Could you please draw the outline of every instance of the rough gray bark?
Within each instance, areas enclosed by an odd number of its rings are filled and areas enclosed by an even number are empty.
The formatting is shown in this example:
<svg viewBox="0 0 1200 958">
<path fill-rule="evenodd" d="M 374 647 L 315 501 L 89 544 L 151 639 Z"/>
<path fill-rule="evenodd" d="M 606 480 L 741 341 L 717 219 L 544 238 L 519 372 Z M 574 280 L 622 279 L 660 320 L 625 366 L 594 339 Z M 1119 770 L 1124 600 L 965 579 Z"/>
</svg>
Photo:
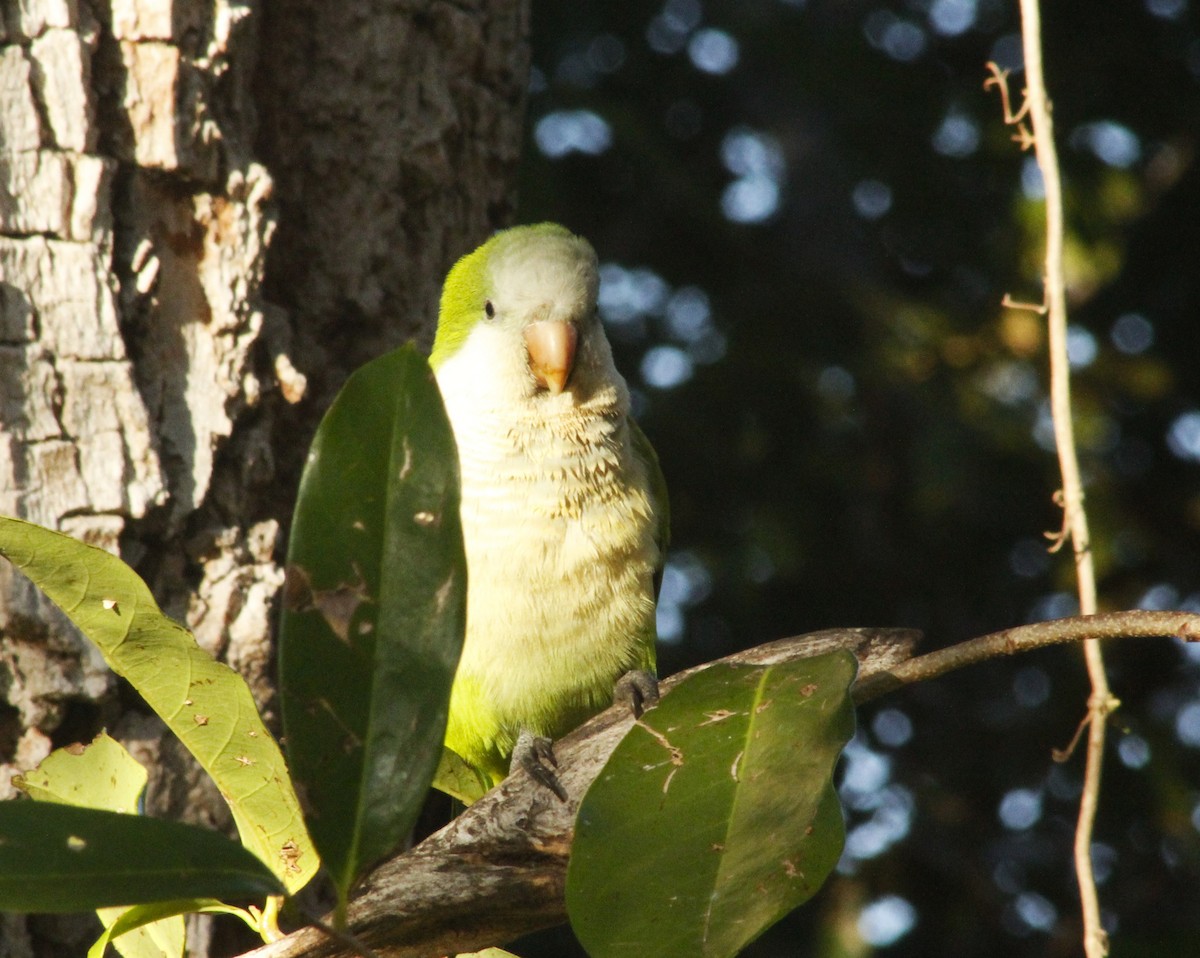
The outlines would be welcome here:
<svg viewBox="0 0 1200 958">
<path fill-rule="evenodd" d="M 150 583 L 165 611 L 188 624 L 202 645 L 243 672 L 268 714 L 272 706 L 270 627 L 281 576 L 281 547 L 304 449 L 327 400 L 352 368 L 396 343 L 431 333 L 439 282 L 452 260 L 510 217 L 528 65 L 526 0 L 338 0 L 0 0 L 0 513 L 27 518 L 121 553 Z M 156 813 L 227 824 L 221 799 L 153 719 L 126 709 L 118 687 L 94 652 L 44 600 L 5 565 L 0 571 L 0 795 L 8 796 L 10 772 L 32 766 L 54 746 L 89 737 L 104 724 L 154 767 L 149 804 Z M 6 917 L 0 925 L 0 955 L 78 954 L 87 923 L 17 923 Z"/>
</svg>

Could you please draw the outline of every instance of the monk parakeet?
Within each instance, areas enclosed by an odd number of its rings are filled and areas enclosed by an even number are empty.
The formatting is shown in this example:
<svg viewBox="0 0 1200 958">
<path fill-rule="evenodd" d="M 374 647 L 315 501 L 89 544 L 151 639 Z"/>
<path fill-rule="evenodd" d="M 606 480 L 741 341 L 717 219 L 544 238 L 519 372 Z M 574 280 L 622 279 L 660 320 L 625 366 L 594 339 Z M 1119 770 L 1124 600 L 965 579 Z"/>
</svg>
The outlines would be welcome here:
<svg viewBox="0 0 1200 958">
<path fill-rule="evenodd" d="M 632 698 L 657 698 L 652 676 L 655 663 L 655 591 L 666 545 L 667 507 L 664 481 L 653 449 L 632 419 L 627 385 L 616 369 L 597 309 L 599 280 L 596 255 L 588 242 L 556 224 L 543 224 L 503 230 L 455 264 L 445 282 L 431 361 L 456 439 L 461 469 L 461 509 L 468 582 L 465 642 L 452 690 L 445 745 L 494 785 L 507 775 L 511 757 L 565 798 L 552 771 L 551 741 L 612 702 L 616 683 Z"/>
</svg>

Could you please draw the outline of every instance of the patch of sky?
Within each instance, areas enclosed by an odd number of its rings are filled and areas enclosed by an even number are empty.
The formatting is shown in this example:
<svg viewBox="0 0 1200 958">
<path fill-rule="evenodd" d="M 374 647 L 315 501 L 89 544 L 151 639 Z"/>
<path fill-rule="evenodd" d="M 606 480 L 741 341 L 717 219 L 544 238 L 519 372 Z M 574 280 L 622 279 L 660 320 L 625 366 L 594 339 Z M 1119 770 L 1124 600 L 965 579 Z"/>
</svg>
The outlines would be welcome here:
<svg viewBox="0 0 1200 958">
<path fill-rule="evenodd" d="M 941 155 L 957 159 L 968 157 L 976 152 L 980 144 L 981 134 L 979 124 L 969 115 L 952 110 L 944 118 L 932 137 L 933 150 Z"/>
<path fill-rule="evenodd" d="M 694 342 L 704 337 L 712 328 L 712 313 L 709 298 L 705 291 L 695 286 L 683 286 L 672 293 L 666 302 L 664 314 L 668 332 L 673 338 L 686 343 Z"/>
<path fill-rule="evenodd" d="M 1029 620 L 1033 622 L 1046 621 L 1053 619 L 1066 617 L 1078 614 L 1078 599 L 1074 594 L 1066 592 L 1054 592 L 1043 596 L 1034 602 L 1029 615 Z"/>
<path fill-rule="evenodd" d="M 1118 755 L 1121 762 L 1128 768 L 1136 770 L 1144 768 L 1150 762 L 1152 755 L 1151 747 L 1147 740 L 1136 734 L 1130 733 L 1123 736 L 1118 743 Z"/>
<path fill-rule="evenodd" d="M 1155 330 L 1150 321 L 1143 315 L 1135 312 L 1121 314 L 1114 322 L 1110 330 L 1110 338 L 1117 351 L 1127 355 L 1138 355 L 1147 351 L 1153 346 L 1155 339 Z"/>
<path fill-rule="evenodd" d="M 861 910 L 856 923 L 856 928 L 863 941 L 874 948 L 883 948 L 892 945 L 909 933 L 916 924 L 917 912 L 913 905 L 905 899 L 896 895 L 887 895 L 869 903 Z"/>
<path fill-rule="evenodd" d="M 1026 830 L 1038 822 L 1042 815 L 1042 797 L 1040 792 L 1032 789 L 1019 788 L 1010 790 L 1003 796 L 998 808 L 998 816 L 1001 822 L 1006 828 L 1016 831 Z"/>
<path fill-rule="evenodd" d="M 1192 701 L 1180 708 L 1175 717 L 1175 730 L 1176 736 L 1181 743 L 1191 748 L 1200 748 L 1200 702 Z"/>
<path fill-rule="evenodd" d="M 889 9 L 881 8 L 871 12 L 864 22 L 864 33 L 871 46 L 883 52 L 890 58 L 899 62 L 912 62 L 919 58 L 925 51 L 927 44 L 926 32 L 917 24 L 896 14 Z"/>
<path fill-rule="evenodd" d="M 913 725 L 911 719 L 903 712 L 895 708 L 886 708 L 879 711 L 872 720 L 871 726 L 872 732 L 877 740 L 883 745 L 894 748 L 900 747 L 906 744 L 911 740 L 913 733 Z"/>
<path fill-rule="evenodd" d="M 1026 666 L 1017 672 L 1013 680 L 1013 695 L 1020 706 L 1027 708 L 1035 708 L 1043 704 L 1049 699 L 1052 687 L 1049 675 L 1042 668 L 1035 666 Z"/>
<path fill-rule="evenodd" d="M 890 781 L 892 764 L 890 757 L 869 747 L 861 733 L 854 737 L 843 752 L 842 779 L 839 789 L 839 796 L 847 808 L 856 813 L 869 815 L 865 821 L 860 821 L 849 828 L 842 857 L 838 867 L 843 874 L 853 873 L 858 862 L 878 856 L 907 836 L 911 829 L 914 812 L 914 800 L 908 788 Z"/>
<path fill-rule="evenodd" d="M 618 264 L 609 262 L 600 265 L 600 284 L 598 304 L 602 318 L 607 322 L 620 325 L 650 315 L 661 315 L 670 294 L 670 285 L 655 272 L 647 268 L 627 268 Z"/>
<path fill-rule="evenodd" d="M 1075 325 L 1069 325 L 1067 333 L 1067 348 L 1069 364 L 1074 369 L 1081 369 L 1090 366 L 1095 360 L 1098 354 L 1098 345 L 1095 337 L 1090 331 L 1083 327 Z"/>
<path fill-rule="evenodd" d="M 664 311 L 664 323 L 669 336 L 684 347 L 692 360 L 699 364 L 709 364 L 717 361 L 725 355 L 726 339 L 713 323 L 711 306 L 707 292 L 695 286 L 683 286 L 671 294 L 666 303 Z"/>
<path fill-rule="evenodd" d="M 687 45 L 688 36 L 698 25 L 702 16 L 702 7 L 699 0 L 667 0 L 662 9 L 648 24 L 646 32 L 646 40 L 651 49 L 660 54 L 669 55 L 679 52 Z"/>
<path fill-rule="evenodd" d="M 705 73 L 716 75 L 725 75 L 735 68 L 739 60 L 740 51 L 738 41 L 726 31 L 715 28 L 705 28 L 695 32 L 689 40 L 687 49 L 690 60 L 697 69 Z"/>
<path fill-rule="evenodd" d="M 609 261 L 600 265 L 599 313 L 616 338 L 626 342 L 637 342 L 647 337 L 647 320 L 661 318 L 663 331 L 670 342 L 652 345 L 643 356 L 640 370 L 644 383 L 655 388 L 668 389 L 679 385 L 691 378 L 695 365 L 711 364 L 724 357 L 727 343 L 724 334 L 715 327 L 709 295 L 699 287 L 688 285 L 675 289 L 653 270 L 646 268 L 629 268 Z"/>
<path fill-rule="evenodd" d="M 685 550 L 672 553 L 664 567 L 657 608 L 659 640 L 673 645 L 682 640 L 686 617 L 686 610 L 699 604 L 710 594 L 712 587 L 712 577 L 705 565 L 694 553 Z"/>
<path fill-rule="evenodd" d="M 857 388 L 855 379 L 852 373 L 840 365 L 832 365 L 823 368 L 819 373 L 816 380 L 816 386 L 818 391 L 824 399 L 831 402 L 842 403 L 847 402 L 854 398 Z"/>
<path fill-rule="evenodd" d="M 1079 125 L 1070 134 L 1069 141 L 1073 147 L 1089 151 L 1108 166 L 1121 169 L 1129 168 L 1141 159 L 1142 149 L 1140 138 L 1129 127 L 1112 120 L 1101 120 Z"/>
<path fill-rule="evenodd" d="M 553 111 L 540 118 L 534 128 L 535 143 L 543 154 L 552 159 L 558 159 L 573 153 L 596 155 L 603 153 L 612 145 L 612 133 L 610 125 L 599 115 L 589 110 L 577 109 Z"/>
<path fill-rule="evenodd" d="M 1134 608 L 1152 611 L 1166 611 L 1178 609 L 1180 602 L 1180 594 L 1178 589 L 1169 583 L 1156 583 L 1145 589 L 1134 604 Z"/>
<path fill-rule="evenodd" d="M 780 202 L 782 183 L 786 168 L 783 152 L 777 140 L 769 134 L 743 127 L 739 127 L 729 131 L 723 139 L 720 150 L 722 163 L 737 178 L 725 188 L 721 198 L 721 209 L 728 220 L 740 223 L 758 223 L 769 219 L 777 210 Z"/>
<path fill-rule="evenodd" d="M 1000 37 L 993 43 L 988 59 L 996 64 L 1001 70 L 1016 73 L 1022 71 L 1024 67 L 1023 56 L 1023 42 L 1020 33 L 1009 33 Z"/>
<path fill-rule="evenodd" d="M 1033 439 L 1039 447 L 1048 452 L 1056 452 L 1057 448 L 1052 414 L 1049 401 L 1039 403 L 1031 433 Z"/>
<path fill-rule="evenodd" d="M 1047 932 L 1052 930 L 1057 921 L 1058 913 L 1055 905 L 1043 896 L 1033 892 L 1023 892 L 1013 901 L 1013 908 L 1019 920 L 1030 930 Z"/>
<path fill-rule="evenodd" d="M 1152 15 L 1161 19 L 1176 20 L 1183 16 L 1189 5 L 1188 0 L 1145 0 L 1146 9 Z"/>
<path fill-rule="evenodd" d="M 1018 406 L 1036 398 L 1041 394 L 1037 373 L 1030 363 L 1018 360 L 995 362 L 987 367 L 978 380 L 980 389 L 992 399 L 1009 406 Z"/>
<path fill-rule="evenodd" d="M 656 345 L 647 350 L 642 359 L 640 366 L 640 371 L 643 381 L 649 386 L 664 390 L 672 389 L 690 380 L 694 373 L 694 362 L 685 350 L 673 345 Z"/>
<path fill-rule="evenodd" d="M 928 10 L 928 20 L 933 31 L 941 36 L 950 37 L 959 36 L 974 26 L 978 15 L 978 7 L 977 0 L 934 0 Z"/>
<path fill-rule="evenodd" d="M 1168 449 L 1178 458 L 1186 461 L 1200 462 L 1200 410 L 1190 410 L 1177 416 L 1168 427 L 1166 438 Z"/>
<path fill-rule="evenodd" d="M 866 810 L 874 807 L 883 788 L 890 781 L 892 762 L 888 756 L 869 747 L 862 735 L 856 735 L 846 747 L 843 753 L 843 774 L 839 792 L 846 805 L 855 810 Z"/>
<path fill-rule="evenodd" d="M 855 185 L 851 194 L 851 200 L 857 214 L 865 219 L 874 221 L 880 219 L 890 211 L 893 201 L 892 190 L 887 184 L 875 179 L 864 179 Z"/>
<path fill-rule="evenodd" d="M 906 837 L 911 830 L 914 812 L 914 800 L 908 789 L 893 783 L 877 793 L 870 816 L 867 820 L 852 826 L 848 831 L 842 858 L 837 867 L 842 874 L 852 874 L 858 862 L 878 857 Z"/>
<path fill-rule="evenodd" d="M 1042 200 L 1045 196 L 1045 189 L 1044 182 L 1040 168 L 1035 157 L 1027 156 L 1022 163 L 1020 179 L 1022 192 L 1027 199 L 1034 200 Z"/>
<path fill-rule="evenodd" d="M 1106 882 L 1112 875 L 1119 859 L 1119 854 L 1113 846 L 1100 842 L 1093 842 L 1091 846 L 1091 852 L 1093 871 L 1096 882 L 1101 885 Z"/>
</svg>

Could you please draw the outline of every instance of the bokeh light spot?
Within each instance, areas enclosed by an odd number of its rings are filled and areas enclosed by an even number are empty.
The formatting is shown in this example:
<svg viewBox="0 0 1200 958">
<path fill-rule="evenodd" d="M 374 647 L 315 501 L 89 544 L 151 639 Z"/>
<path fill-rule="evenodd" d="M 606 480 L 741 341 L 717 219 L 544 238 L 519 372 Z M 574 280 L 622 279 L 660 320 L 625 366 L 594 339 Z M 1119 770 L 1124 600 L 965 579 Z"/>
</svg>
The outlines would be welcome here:
<svg viewBox="0 0 1200 958">
<path fill-rule="evenodd" d="M 666 345 L 658 345 L 649 349 L 643 357 L 640 369 L 643 379 L 648 385 L 661 389 L 670 389 L 678 386 L 692 378 L 694 367 L 693 361 L 686 352 L 674 346 Z"/>
<path fill-rule="evenodd" d="M 998 810 L 998 815 L 1002 824 L 1010 830 L 1018 831 L 1030 828 L 1040 820 L 1042 813 L 1042 799 L 1039 792 L 1031 789 L 1018 788 L 1008 791 L 1001 800 Z"/>
<path fill-rule="evenodd" d="M 739 57 L 739 46 L 737 40 L 727 32 L 716 28 L 708 28 L 697 31 L 688 42 L 688 54 L 694 66 L 703 72 L 716 75 L 728 74 L 737 65 Z"/>
<path fill-rule="evenodd" d="M 1049 675 L 1041 668 L 1037 666 L 1027 666 L 1018 670 L 1013 680 L 1013 692 L 1018 704 L 1025 708 L 1035 708 L 1045 703 L 1050 697 L 1052 685 Z"/>
<path fill-rule="evenodd" d="M 1137 355 L 1145 352 L 1153 345 L 1155 338 L 1154 326 L 1142 315 L 1137 313 L 1127 313 L 1118 317 L 1111 328 L 1110 337 L 1117 350 L 1128 355 Z"/>
<path fill-rule="evenodd" d="M 934 0 L 929 9 L 929 22 L 935 32 L 943 36 L 951 37 L 960 35 L 970 29 L 975 23 L 977 15 L 977 0 Z"/>
<path fill-rule="evenodd" d="M 860 912 L 856 925 L 858 933 L 868 945 L 878 948 L 890 946 L 910 932 L 916 923 L 917 913 L 912 904 L 902 897 L 895 895 L 887 895 L 869 903 Z"/>
<path fill-rule="evenodd" d="M 892 190 L 887 184 L 875 179 L 865 179 L 856 184 L 851 195 L 852 202 L 857 213 L 866 220 L 878 220 L 888 213 L 892 205 Z"/>
<path fill-rule="evenodd" d="M 1167 445 L 1171 452 L 1178 458 L 1200 463 L 1200 411 L 1192 410 L 1179 415 L 1169 426 L 1167 434 Z"/>
<path fill-rule="evenodd" d="M 538 121 L 534 130 L 535 141 L 540 151 L 549 158 L 556 159 L 575 153 L 597 155 L 606 151 L 612 145 L 612 135 L 610 125 L 597 114 L 588 110 L 559 110 L 547 114 Z"/>
<path fill-rule="evenodd" d="M 945 117 L 932 137 L 932 145 L 935 151 L 941 155 L 953 158 L 965 158 L 976 152 L 979 146 L 981 135 L 979 125 L 973 118 L 961 113 L 951 112 Z"/>
<path fill-rule="evenodd" d="M 1149 743 L 1140 736 L 1131 733 L 1123 736 L 1118 743 L 1118 755 L 1123 765 L 1131 769 L 1142 769 L 1150 762 L 1152 755 Z"/>
<path fill-rule="evenodd" d="M 1200 702 L 1191 702 L 1179 710 L 1175 719 L 1175 726 L 1176 736 L 1182 744 L 1192 748 L 1200 748 Z"/>
<path fill-rule="evenodd" d="M 1038 931 L 1051 931 L 1057 921 L 1058 914 L 1055 905 L 1043 896 L 1032 892 L 1025 892 L 1016 897 L 1014 904 L 1014 908 L 1018 917 L 1028 928 Z"/>
<path fill-rule="evenodd" d="M 877 713 L 873 718 L 871 728 L 877 740 L 882 744 L 893 748 L 902 746 L 911 740 L 913 732 L 912 720 L 903 712 L 895 708 L 886 708 Z"/>
</svg>

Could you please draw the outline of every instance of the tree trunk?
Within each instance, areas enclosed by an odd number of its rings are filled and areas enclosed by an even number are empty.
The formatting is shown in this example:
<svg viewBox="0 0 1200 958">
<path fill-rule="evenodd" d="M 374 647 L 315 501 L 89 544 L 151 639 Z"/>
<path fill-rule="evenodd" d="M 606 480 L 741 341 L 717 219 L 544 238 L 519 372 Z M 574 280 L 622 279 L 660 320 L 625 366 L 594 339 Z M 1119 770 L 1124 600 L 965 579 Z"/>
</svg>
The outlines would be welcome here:
<svg viewBox="0 0 1200 958">
<path fill-rule="evenodd" d="M 262 3 L 221 0 L 0 0 L 0 509 L 121 553 L 147 579 L 165 611 L 188 624 L 202 646 L 243 672 L 268 716 L 273 708 L 271 633 L 287 522 L 307 440 L 336 389 L 354 366 L 413 336 L 429 341 L 441 279 L 452 260 L 510 218 L 528 67 L 527 0 L 272 0 Z M 152 769 L 149 811 L 228 827 L 228 814 L 212 786 L 153 719 L 124 695 L 97 655 L 40 595 L 3 563 L 0 573 L 0 797 L 11 797 L 10 773 L 35 765 L 54 746 L 86 740 L 105 725 Z M 0 918 L 0 956 L 80 954 L 91 921 Z"/>
</svg>

